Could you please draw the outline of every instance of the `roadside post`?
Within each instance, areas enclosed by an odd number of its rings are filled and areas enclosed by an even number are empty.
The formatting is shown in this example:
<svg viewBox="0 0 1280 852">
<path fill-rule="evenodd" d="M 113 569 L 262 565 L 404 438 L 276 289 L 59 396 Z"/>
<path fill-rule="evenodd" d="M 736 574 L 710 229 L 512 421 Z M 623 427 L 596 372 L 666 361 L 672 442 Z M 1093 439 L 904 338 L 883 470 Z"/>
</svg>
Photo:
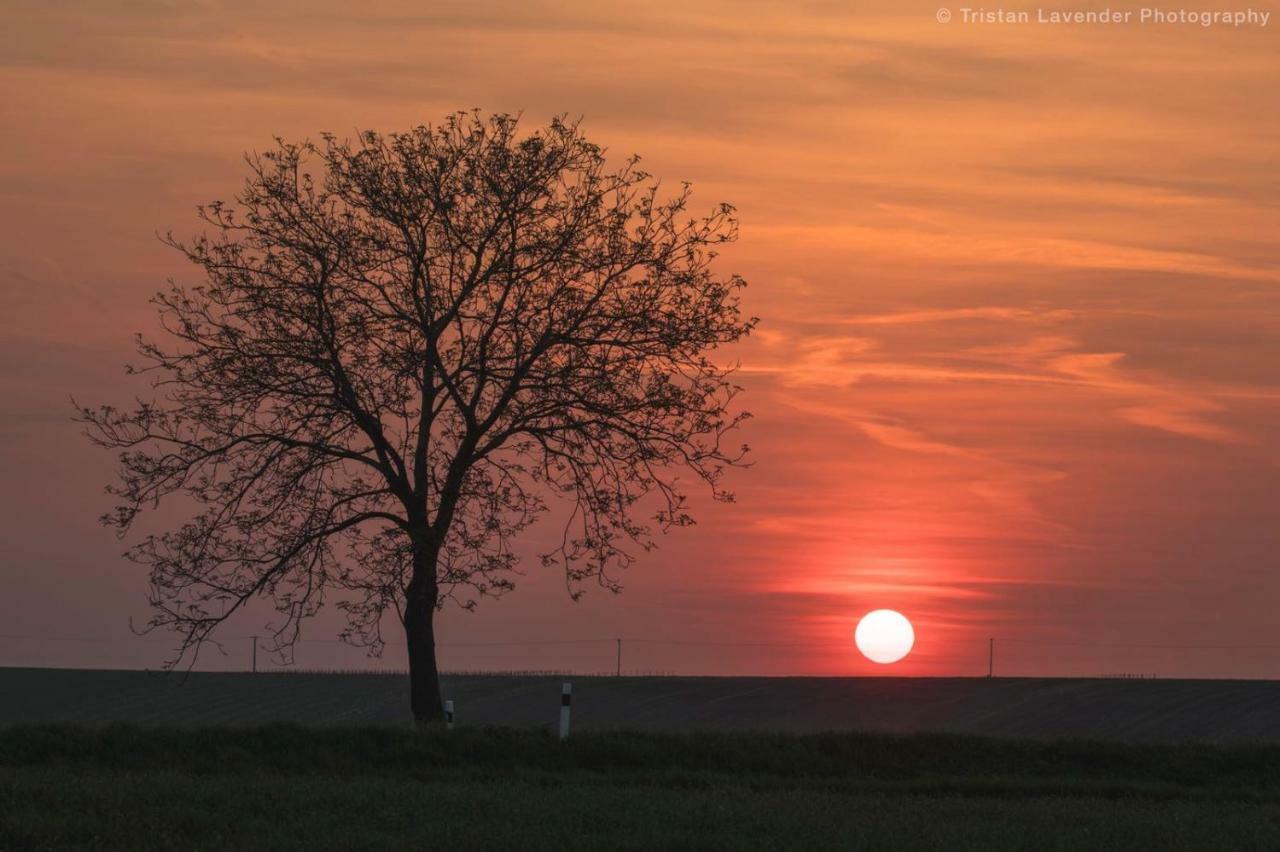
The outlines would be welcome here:
<svg viewBox="0 0 1280 852">
<path fill-rule="evenodd" d="M 454 726 L 454 700 L 446 700 L 444 708 L 446 727 L 448 730 L 452 730 Z"/>
<path fill-rule="evenodd" d="M 559 725 L 559 738 L 563 740 L 568 737 L 570 728 L 570 715 L 572 696 L 572 683 L 564 683 L 562 686 L 561 703 Z"/>
</svg>

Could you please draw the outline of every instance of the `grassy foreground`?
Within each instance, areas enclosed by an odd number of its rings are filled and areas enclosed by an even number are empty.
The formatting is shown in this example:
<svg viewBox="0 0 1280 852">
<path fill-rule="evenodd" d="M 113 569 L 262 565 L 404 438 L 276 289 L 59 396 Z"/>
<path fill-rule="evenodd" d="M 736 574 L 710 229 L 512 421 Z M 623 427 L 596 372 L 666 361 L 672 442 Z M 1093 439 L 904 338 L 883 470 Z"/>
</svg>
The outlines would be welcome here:
<svg viewBox="0 0 1280 852">
<path fill-rule="evenodd" d="M 396 728 L 171 728 L 0 727 L 0 849 L 83 848 L 137 849 L 616 848 L 750 848 L 1187 849 L 1280 847 L 1280 747 L 1138 746 L 998 740 L 951 736 L 596 733 L 559 742 L 544 732 L 470 728 L 422 733 Z"/>
</svg>

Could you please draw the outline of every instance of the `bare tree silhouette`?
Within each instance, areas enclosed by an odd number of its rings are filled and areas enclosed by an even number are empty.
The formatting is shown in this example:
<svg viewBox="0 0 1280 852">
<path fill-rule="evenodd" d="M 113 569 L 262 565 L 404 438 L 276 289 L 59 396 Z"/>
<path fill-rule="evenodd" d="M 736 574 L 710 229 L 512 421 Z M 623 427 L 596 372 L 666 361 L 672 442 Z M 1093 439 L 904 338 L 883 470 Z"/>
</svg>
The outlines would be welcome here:
<svg viewBox="0 0 1280 852">
<path fill-rule="evenodd" d="M 116 508 L 102 520 L 126 533 L 140 512 L 175 494 L 193 501 L 192 518 L 173 531 L 143 537 L 126 555 L 150 569 L 151 628 L 173 628 L 182 640 L 171 666 L 192 660 L 219 625 L 256 596 L 270 600 L 281 617 L 273 626 L 275 647 L 289 652 L 304 620 L 332 594 L 349 619 L 342 638 L 382 651 L 384 613 L 393 609 L 404 629 L 410 665 L 412 712 L 420 723 L 441 717 L 433 616 L 450 598 L 464 606 L 511 589 L 518 562 L 512 541 L 563 498 L 563 529 L 541 563 L 562 566 L 571 595 L 590 579 L 617 591 L 616 571 L 653 544 L 652 532 L 690 523 L 679 472 L 690 472 L 719 499 L 732 499 L 719 485 L 724 468 L 741 462 L 746 446 L 725 447 L 725 437 L 747 414 L 729 411 L 738 388 L 707 353 L 749 333 L 756 320 L 740 315 L 738 276 L 719 277 L 711 268 L 716 245 L 737 237 L 733 209 L 723 204 L 705 217 L 689 216 L 689 185 L 666 200 L 634 157 L 612 171 L 575 123 L 560 120 L 522 137 L 515 117 L 462 112 L 434 127 L 277 147 L 246 158 L 251 173 L 236 201 L 199 208 L 209 231 L 189 242 L 165 239 L 203 270 L 203 284 L 171 287 L 154 298 L 165 334 L 162 342 L 137 337 L 143 362 L 130 371 L 150 374 L 158 399 L 126 409 L 77 408 L 92 441 L 121 452 Z"/>
</svg>

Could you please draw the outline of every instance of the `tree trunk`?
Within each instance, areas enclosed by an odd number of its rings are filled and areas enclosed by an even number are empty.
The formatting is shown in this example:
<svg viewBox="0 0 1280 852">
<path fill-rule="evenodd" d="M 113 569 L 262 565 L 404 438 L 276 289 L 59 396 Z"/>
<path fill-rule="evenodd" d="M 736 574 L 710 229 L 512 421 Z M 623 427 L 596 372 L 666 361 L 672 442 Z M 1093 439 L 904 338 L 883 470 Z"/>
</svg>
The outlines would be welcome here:
<svg viewBox="0 0 1280 852">
<path fill-rule="evenodd" d="M 434 622 L 438 599 L 438 588 L 435 581 L 435 554 L 422 547 L 414 556 L 414 574 L 408 588 L 404 621 L 409 664 L 411 710 L 416 724 L 421 726 L 443 722 L 443 710 L 436 656 Z"/>
</svg>

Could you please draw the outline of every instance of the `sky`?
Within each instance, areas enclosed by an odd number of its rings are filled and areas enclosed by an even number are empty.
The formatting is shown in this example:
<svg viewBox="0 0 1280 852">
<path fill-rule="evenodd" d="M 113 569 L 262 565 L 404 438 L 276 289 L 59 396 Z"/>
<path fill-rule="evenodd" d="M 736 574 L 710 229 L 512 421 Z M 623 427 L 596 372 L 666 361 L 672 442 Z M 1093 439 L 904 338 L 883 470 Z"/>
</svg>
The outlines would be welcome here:
<svg viewBox="0 0 1280 852">
<path fill-rule="evenodd" d="M 627 573 L 619 597 L 595 589 L 573 604 L 560 577 L 531 565 L 511 596 L 440 617 L 441 664 L 450 669 L 614 671 L 621 637 L 624 671 L 690 674 L 984 675 L 994 637 L 996 674 L 1280 677 L 1280 508 L 1280 20 L 1250 25 L 1037 23 L 1034 4 L 1027 23 L 966 23 L 958 5 L 944 24 L 936 6 L 914 2 L 438 2 L 387 3 L 7 0 L 0 9 L 0 604 L 0 664 L 158 668 L 173 641 L 129 632 L 147 617 L 145 573 L 119 556 L 127 544 L 97 524 L 114 461 L 80 436 L 69 401 L 124 403 L 148 389 L 122 374 L 134 333 L 156 328 L 147 300 L 170 277 L 190 282 L 195 274 L 155 234 L 196 232 L 195 204 L 233 195 L 245 173 L 241 154 L 287 139 L 406 129 L 466 108 L 519 113 L 530 127 L 567 113 L 616 158 L 638 152 L 653 175 L 694 184 L 695 202 L 736 204 L 742 237 L 718 262 L 749 280 L 743 306 L 762 321 L 749 341 L 720 356 L 739 363 L 754 466 L 730 475 L 735 505 L 700 505 L 698 526 L 674 532 Z M 916 648 L 889 668 L 860 658 L 851 640 L 859 616 L 888 606 L 915 623 Z M 402 667 L 399 647 L 375 661 L 335 642 L 338 618 L 326 612 L 306 632 L 295 658 L 299 667 Z M 200 668 L 243 668 L 270 615 L 256 610 L 225 627 L 225 655 L 205 653 Z M 1197 10 L 1245 9 L 1205 2 Z"/>
</svg>

